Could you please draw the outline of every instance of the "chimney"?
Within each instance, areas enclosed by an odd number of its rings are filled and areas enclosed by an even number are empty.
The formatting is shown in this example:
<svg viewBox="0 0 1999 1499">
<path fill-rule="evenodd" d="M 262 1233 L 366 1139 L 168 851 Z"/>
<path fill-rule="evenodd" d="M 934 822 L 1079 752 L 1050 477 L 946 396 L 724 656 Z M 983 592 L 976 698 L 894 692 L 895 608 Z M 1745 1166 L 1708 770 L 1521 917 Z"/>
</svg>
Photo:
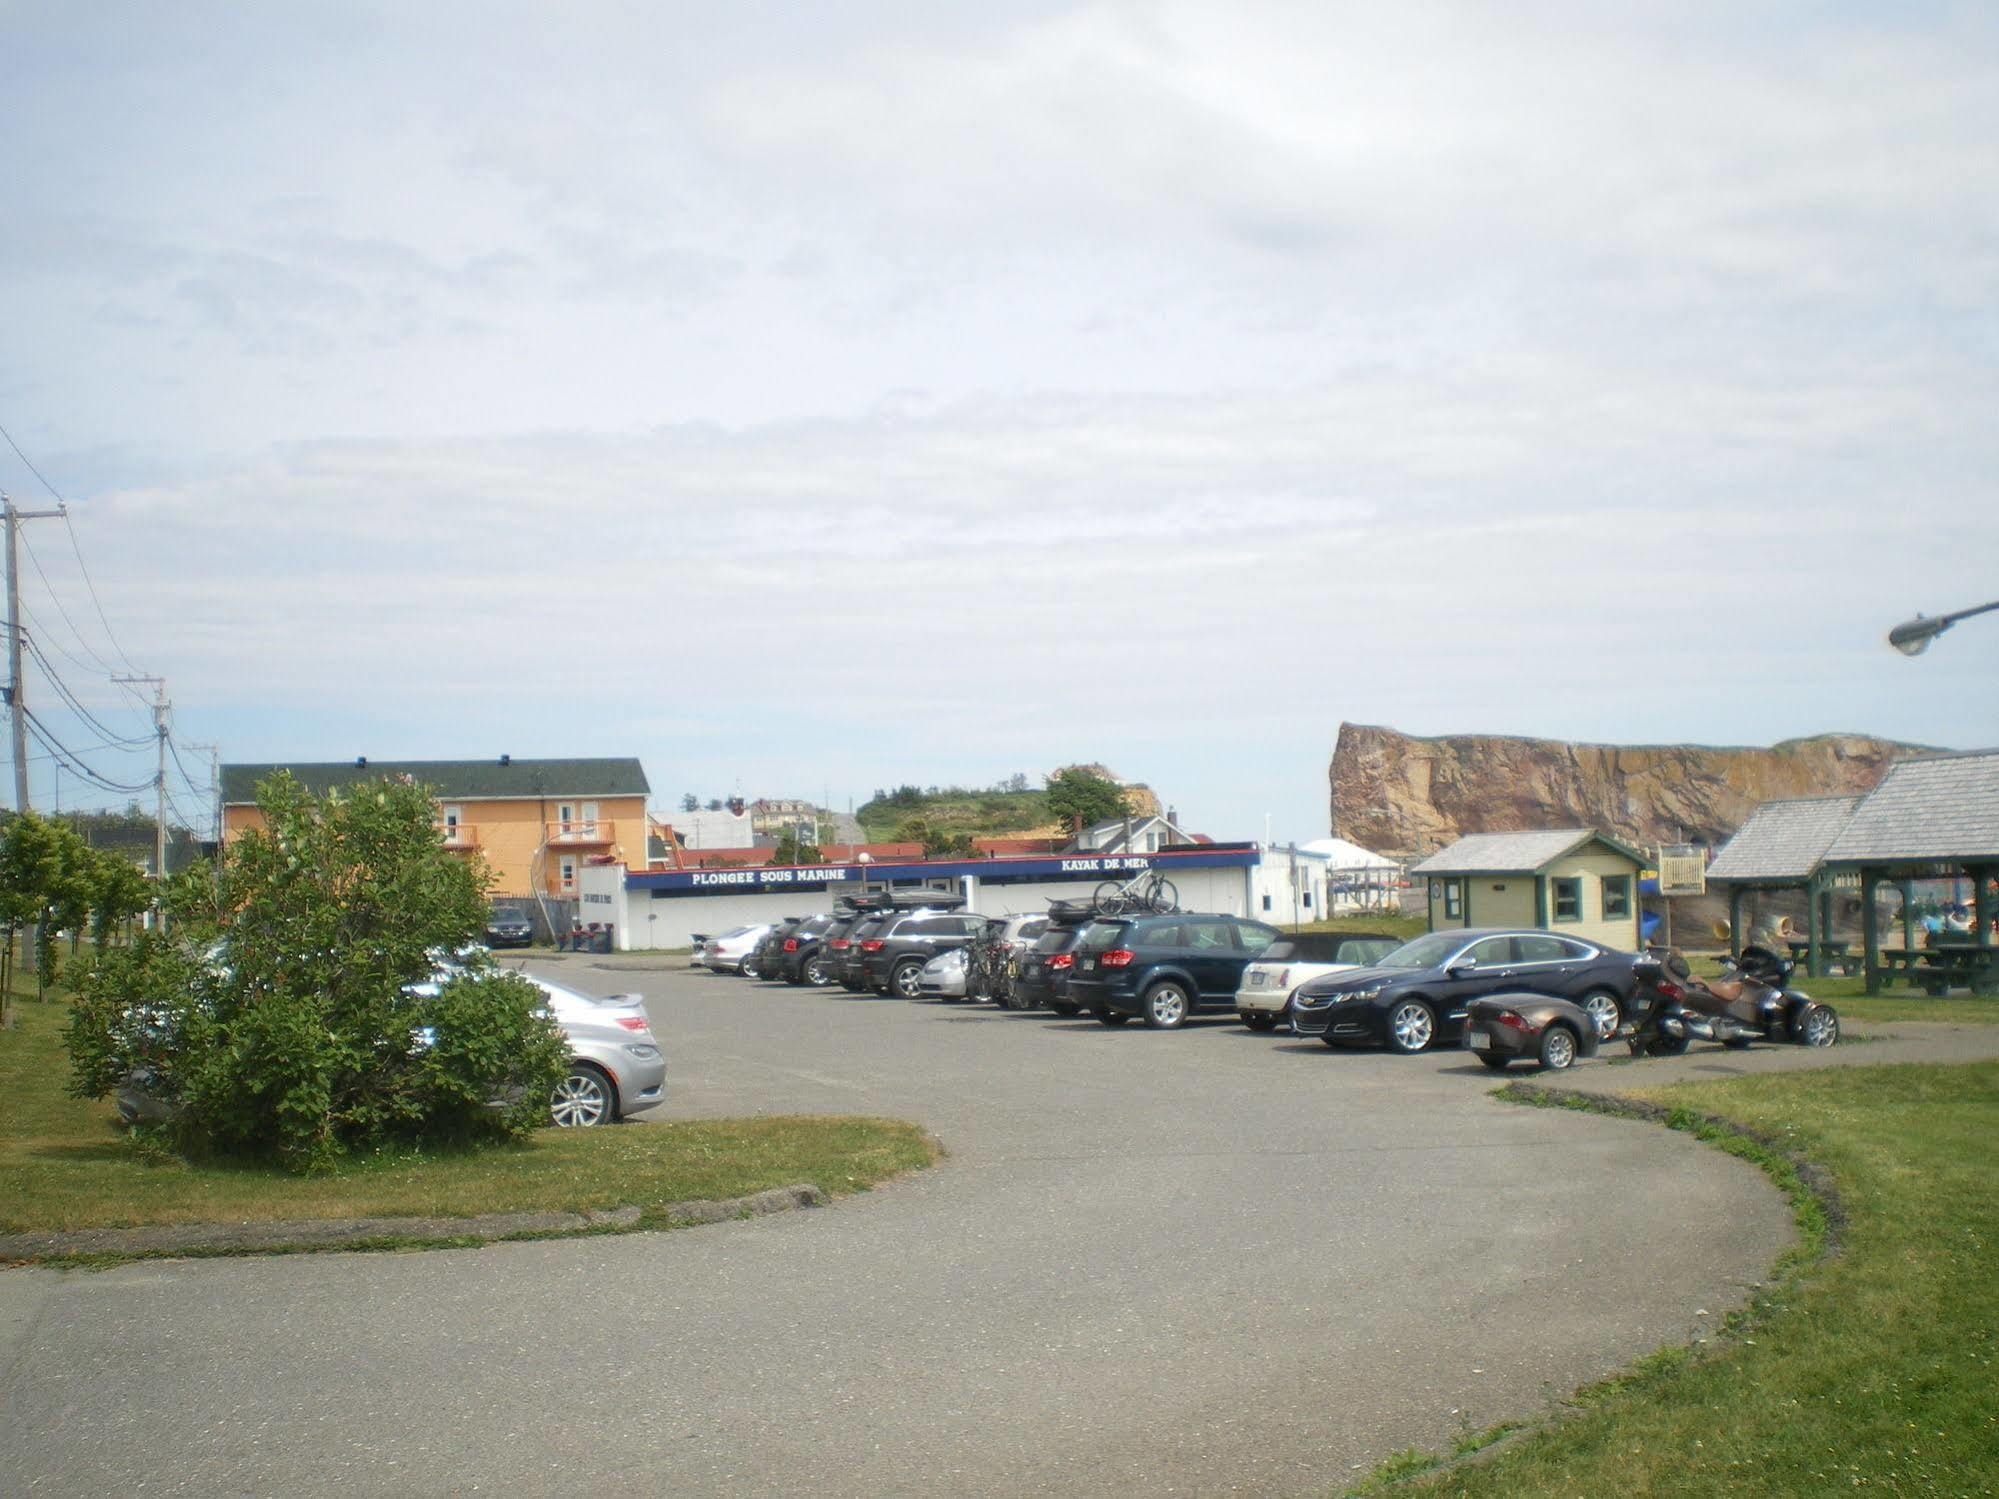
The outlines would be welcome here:
<svg viewBox="0 0 1999 1499">
<path fill-rule="evenodd" d="M 368 764 L 367 756 L 356 756 L 355 764 L 356 768 L 365 769 Z"/>
<path fill-rule="evenodd" d="M 498 763 L 502 767 L 509 767 L 511 764 L 511 754 L 504 753 L 500 755 Z"/>
</svg>

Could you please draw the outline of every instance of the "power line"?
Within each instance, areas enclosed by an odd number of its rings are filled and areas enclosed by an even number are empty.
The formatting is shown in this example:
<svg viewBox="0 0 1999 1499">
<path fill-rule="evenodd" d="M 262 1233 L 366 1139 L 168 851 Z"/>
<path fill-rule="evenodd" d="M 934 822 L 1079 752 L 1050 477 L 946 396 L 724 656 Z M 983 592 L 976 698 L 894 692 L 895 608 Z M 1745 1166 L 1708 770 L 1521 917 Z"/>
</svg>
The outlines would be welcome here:
<svg viewBox="0 0 1999 1499">
<path fill-rule="evenodd" d="M 0 424 L 0 437 L 4 437 L 9 446 L 20 460 L 51 495 L 60 503 L 65 503 L 61 495 L 26 455 L 4 427 Z"/>
<path fill-rule="evenodd" d="M 153 787 L 155 782 L 150 781 L 133 784 L 117 782 L 94 770 L 74 751 L 63 745 L 32 711 L 22 707 L 22 712 L 29 730 L 42 745 L 65 763 L 64 767 L 105 790 L 123 793 L 137 793 Z"/>
<path fill-rule="evenodd" d="M 45 677 L 71 709 L 102 740 L 104 748 L 126 751 L 151 747 L 152 739 L 122 736 L 102 723 L 85 707 L 43 654 L 33 636 L 24 634 L 23 643 L 42 669 Z"/>
<path fill-rule="evenodd" d="M 106 677 L 115 675 L 117 669 L 99 655 L 75 625 L 49 579 L 28 537 L 22 533 L 20 540 L 56 608 L 82 647 L 93 659 Z"/>
<path fill-rule="evenodd" d="M 137 671 L 112 629 L 84 557 L 65 498 L 28 457 L 4 426 L 0 424 L 0 434 L 20 460 L 56 501 L 85 585 L 112 649 L 128 671 L 137 675 Z M 97 653 L 84 641 L 80 631 L 77 638 L 94 657 Z M 114 669 L 100 660 L 107 672 Z M 48 578 L 43 574 L 44 585 L 48 586 Z M 36 560 L 37 572 L 41 572 L 40 563 Z M 34 556 L 30 547 L 31 561 Z"/>
</svg>

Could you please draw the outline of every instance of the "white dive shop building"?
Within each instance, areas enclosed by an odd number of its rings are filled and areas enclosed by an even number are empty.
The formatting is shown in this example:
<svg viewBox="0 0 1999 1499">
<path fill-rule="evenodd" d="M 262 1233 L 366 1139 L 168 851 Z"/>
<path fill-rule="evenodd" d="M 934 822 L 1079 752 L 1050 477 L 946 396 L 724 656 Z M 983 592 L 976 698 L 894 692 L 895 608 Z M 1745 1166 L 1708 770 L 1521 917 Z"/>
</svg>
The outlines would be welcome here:
<svg viewBox="0 0 1999 1499">
<path fill-rule="evenodd" d="M 1257 847 L 1247 844 L 1212 844 L 1164 848 L 1144 855 L 1065 854 L 962 860 L 636 871 L 616 862 L 587 866 L 579 873 L 580 921 L 609 927 L 616 950 L 687 947 L 696 932 L 710 934 L 828 909 L 840 896 L 931 888 L 943 896 L 963 899 L 966 909 L 990 916 L 1044 912 L 1050 900 L 1088 901 L 1102 881 L 1128 879 L 1152 867 L 1175 885 L 1182 909 L 1290 920 L 1288 885 L 1282 912 L 1262 910 L 1265 877 Z"/>
</svg>

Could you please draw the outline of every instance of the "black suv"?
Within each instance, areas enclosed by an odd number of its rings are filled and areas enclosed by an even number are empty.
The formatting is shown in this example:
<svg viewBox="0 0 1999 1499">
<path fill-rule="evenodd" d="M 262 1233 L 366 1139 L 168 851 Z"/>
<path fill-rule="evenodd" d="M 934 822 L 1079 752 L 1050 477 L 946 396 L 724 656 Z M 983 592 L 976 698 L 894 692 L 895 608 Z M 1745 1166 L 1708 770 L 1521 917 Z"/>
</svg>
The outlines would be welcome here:
<svg viewBox="0 0 1999 1499">
<path fill-rule="evenodd" d="M 1073 949 L 1067 997 L 1107 1025 L 1121 1025 L 1137 1014 L 1153 1029 L 1179 1029 L 1189 1015 L 1205 1007 L 1235 1013 L 1235 997 L 1243 969 L 1283 933 L 1272 927 L 1227 914 L 1180 913 L 1094 921 L 1084 928 Z"/>
<path fill-rule="evenodd" d="M 1080 1013 L 1081 1006 L 1068 997 L 1067 982 L 1073 959 L 1072 950 L 1083 929 L 1094 919 L 1092 906 L 1075 907 L 1066 902 L 1051 902 L 1047 927 L 1026 952 L 1022 954 L 1014 980 L 1013 996 L 1016 1009 L 1032 1009 L 1044 1005 L 1059 1015 L 1072 1016 Z"/>
<path fill-rule="evenodd" d="M 907 999 L 918 998 L 920 991 L 920 973 L 925 963 L 942 952 L 966 946 L 985 931 L 987 919 L 977 914 L 925 908 L 892 914 L 859 943 L 861 951 L 861 977 L 865 987 Z"/>
<path fill-rule="evenodd" d="M 845 946 L 828 945 L 835 961 L 835 977 L 842 987 L 851 992 L 864 992 L 867 986 L 862 976 L 863 942 L 871 938 L 890 917 L 889 912 L 865 911 L 857 914 L 843 937 L 836 940 Z"/>
<path fill-rule="evenodd" d="M 770 980 L 777 977 L 776 966 L 783 938 L 806 918 L 795 916 L 787 916 L 772 925 L 770 929 L 755 945 L 745 959 L 740 971 L 745 978 Z"/>
<path fill-rule="evenodd" d="M 826 963 L 823 945 L 825 937 L 842 918 L 830 913 L 813 916 L 783 930 L 776 940 L 766 971 L 766 977 L 779 978 L 790 984 L 823 987 L 833 981 L 833 975 Z"/>
</svg>

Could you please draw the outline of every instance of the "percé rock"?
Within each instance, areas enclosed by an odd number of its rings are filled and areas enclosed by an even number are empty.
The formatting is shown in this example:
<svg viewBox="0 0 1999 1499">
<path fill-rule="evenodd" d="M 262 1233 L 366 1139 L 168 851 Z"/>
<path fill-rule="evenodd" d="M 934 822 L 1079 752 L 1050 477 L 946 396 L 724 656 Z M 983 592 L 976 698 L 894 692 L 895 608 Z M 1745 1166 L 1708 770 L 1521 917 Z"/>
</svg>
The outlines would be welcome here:
<svg viewBox="0 0 1999 1499">
<path fill-rule="evenodd" d="M 1332 834 L 1396 858 L 1423 857 L 1464 834 L 1576 826 L 1595 828 L 1643 845 L 1703 838 L 1714 845 L 1725 841 L 1761 802 L 1778 798 L 1863 792 L 1872 788 L 1890 761 L 1924 751 L 1924 747 L 1858 735 L 1827 734 L 1762 748 L 1721 748 L 1695 745 L 1623 746 L 1483 735 L 1416 737 L 1381 727 L 1342 723 L 1330 768 Z"/>
</svg>

